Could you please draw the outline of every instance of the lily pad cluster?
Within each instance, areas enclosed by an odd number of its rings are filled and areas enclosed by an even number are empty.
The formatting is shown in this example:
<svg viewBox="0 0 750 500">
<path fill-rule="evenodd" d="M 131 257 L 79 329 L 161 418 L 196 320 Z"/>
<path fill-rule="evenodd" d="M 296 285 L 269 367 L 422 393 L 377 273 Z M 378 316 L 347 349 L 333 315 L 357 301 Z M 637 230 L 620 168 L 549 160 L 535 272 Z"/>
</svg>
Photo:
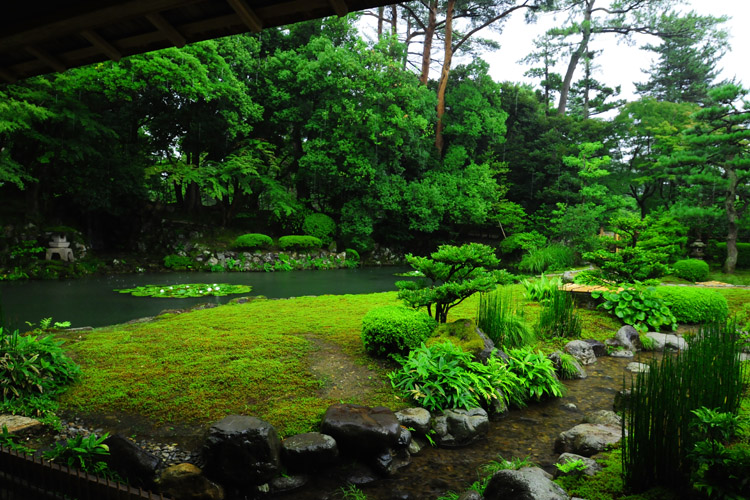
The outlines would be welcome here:
<svg viewBox="0 0 750 500">
<path fill-rule="evenodd" d="M 134 296 L 145 297 L 172 298 L 184 298 L 210 296 L 223 296 L 231 294 L 244 293 L 250 292 L 253 287 L 246 285 L 224 284 L 208 284 L 198 283 L 196 284 L 158 285 L 148 285 L 125 289 L 115 289 L 114 291 L 121 293 L 129 293 Z"/>
</svg>

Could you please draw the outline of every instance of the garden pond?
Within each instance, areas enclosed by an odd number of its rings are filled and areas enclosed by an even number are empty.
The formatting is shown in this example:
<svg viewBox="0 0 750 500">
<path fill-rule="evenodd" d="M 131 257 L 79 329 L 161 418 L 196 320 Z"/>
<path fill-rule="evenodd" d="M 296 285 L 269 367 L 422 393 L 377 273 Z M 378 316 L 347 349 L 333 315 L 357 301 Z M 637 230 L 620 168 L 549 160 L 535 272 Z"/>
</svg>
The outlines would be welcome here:
<svg viewBox="0 0 750 500">
<path fill-rule="evenodd" d="M 37 325 L 42 318 L 52 317 L 54 321 L 69 321 L 73 328 L 86 326 L 97 327 L 126 322 L 134 319 L 156 315 L 167 309 L 182 309 L 205 303 L 223 304 L 243 295 L 283 298 L 308 295 L 373 293 L 396 290 L 395 281 L 406 279 L 394 275 L 409 269 L 398 267 L 374 267 L 368 268 L 266 273 L 212 273 L 208 272 L 150 273 L 85 277 L 74 280 L 48 281 L 17 281 L 0 283 L 0 305 L 5 327 L 11 330 L 18 329 L 22 331 L 29 329 L 27 322 Z M 139 297 L 118 293 L 112 290 L 155 284 L 168 286 L 181 283 L 222 283 L 248 285 L 253 288 L 248 294 L 184 298 L 161 298 Z"/>
</svg>

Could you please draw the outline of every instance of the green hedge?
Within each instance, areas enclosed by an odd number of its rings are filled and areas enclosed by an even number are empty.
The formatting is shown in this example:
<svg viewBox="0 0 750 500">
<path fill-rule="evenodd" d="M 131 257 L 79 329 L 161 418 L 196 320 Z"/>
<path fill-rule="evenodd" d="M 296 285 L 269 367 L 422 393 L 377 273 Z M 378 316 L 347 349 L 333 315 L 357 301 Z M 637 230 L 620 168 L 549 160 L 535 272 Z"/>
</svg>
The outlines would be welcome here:
<svg viewBox="0 0 750 500">
<path fill-rule="evenodd" d="M 324 245 L 328 245 L 332 242 L 336 227 L 335 221 L 327 215 L 322 213 L 314 213 L 305 217 L 302 228 L 305 234 L 319 238 Z"/>
<path fill-rule="evenodd" d="M 710 241 L 708 249 L 708 254 L 711 260 L 717 263 L 722 263 L 725 261 L 727 254 L 727 246 L 726 242 L 720 242 Z M 738 254 L 736 267 L 750 269 L 750 243 L 739 243 L 738 241 L 737 246 Z"/>
<path fill-rule="evenodd" d="M 320 239 L 314 236 L 298 235 L 292 235 L 279 238 L 278 245 L 281 249 L 297 249 L 301 250 L 306 249 L 318 249 L 322 247 L 322 243 Z"/>
<path fill-rule="evenodd" d="M 656 295 L 671 304 L 669 308 L 679 323 L 702 324 L 715 320 L 724 321 L 728 316 L 728 304 L 726 298 L 716 291 L 705 288 L 678 286 L 661 286 L 656 289 Z"/>
<path fill-rule="evenodd" d="M 429 337 L 437 325 L 436 321 L 425 312 L 407 308 L 402 306 L 385 306 L 374 309 L 367 313 L 363 319 L 361 336 L 366 350 L 370 353 L 379 356 L 386 356 L 390 354 L 403 354 L 417 347 Z"/>
<path fill-rule="evenodd" d="M 270 247 L 273 243 L 272 238 L 266 235 L 257 233 L 251 233 L 247 234 L 243 234 L 235 239 L 233 246 L 237 248 L 250 249 L 265 247 Z"/>
<path fill-rule="evenodd" d="M 697 259 L 688 259 L 684 260 L 679 260 L 672 265 L 675 275 L 686 280 L 693 282 L 705 281 L 708 277 L 709 271 L 709 266 L 705 261 Z"/>
</svg>

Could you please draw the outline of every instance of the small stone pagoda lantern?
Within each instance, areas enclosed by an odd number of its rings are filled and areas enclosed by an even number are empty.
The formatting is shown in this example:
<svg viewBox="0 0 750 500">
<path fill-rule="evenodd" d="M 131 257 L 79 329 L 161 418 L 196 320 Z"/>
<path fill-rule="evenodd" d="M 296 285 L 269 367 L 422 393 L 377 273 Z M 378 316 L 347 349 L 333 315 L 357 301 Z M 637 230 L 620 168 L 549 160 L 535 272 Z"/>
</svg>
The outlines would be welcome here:
<svg viewBox="0 0 750 500">
<path fill-rule="evenodd" d="M 45 259 L 48 260 L 52 260 L 52 256 L 56 254 L 60 257 L 60 260 L 70 262 L 74 261 L 73 251 L 70 247 L 70 242 L 66 241 L 66 236 L 56 234 L 51 237 L 51 241 L 49 243 L 49 248 L 47 249 Z"/>
</svg>

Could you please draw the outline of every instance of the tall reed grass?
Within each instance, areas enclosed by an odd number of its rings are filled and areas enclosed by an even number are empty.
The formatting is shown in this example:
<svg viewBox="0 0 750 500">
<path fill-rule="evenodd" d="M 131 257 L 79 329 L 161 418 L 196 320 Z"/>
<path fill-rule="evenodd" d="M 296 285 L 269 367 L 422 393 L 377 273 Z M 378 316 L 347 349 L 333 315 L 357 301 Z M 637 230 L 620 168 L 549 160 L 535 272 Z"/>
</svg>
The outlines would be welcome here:
<svg viewBox="0 0 750 500">
<path fill-rule="evenodd" d="M 573 266 L 575 262 L 575 251 L 571 248 L 559 243 L 555 243 L 539 249 L 532 250 L 524 256 L 518 266 L 519 270 L 530 272 L 537 274 L 547 271 L 559 271 L 566 270 Z"/>
<path fill-rule="evenodd" d="M 518 348 L 532 343 L 536 340 L 534 334 L 527 326 L 524 320 L 523 309 L 515 304 L 512 291 L 500 287 L 494 291 L 481 294 L 477 314 L 477 324 L 482 331 L 488 335 L 499 348 Z"/>
<path fill-rule="evenodd" d="M 579 319 L 576 314 L 574 301 L 572 295 L 568 292 L 558 288 L 550 289 L 549 298 L 544 304 L 540 314 L 536 328 L 538 335 L 548 338 L 558 337 L 569 338 L 578 338 L 581 334 L 581 327 Z"/>
<path fill-rule="evenodd" d="M 638 374 L 632 382 L 632 391 L 628 409 L 623 422 L 623 470 L 626 486 L 632 492 L 640 492 L 652 487 L 661 486 L 680 491 L 689 485 L 690 463 L 689 453 L 694 444 L 689 428 L 693 416 L 691 411 L 703 407 L 734 413 L 738 412 L 743 386 L 743 367 L 738 355 L 738 336 L 734 325 L 716 324 L 703 326 L 689 348 L 675 355 L 665 354 L 661 360 L 652 360 L 648 374 Z"/>
</svg>

